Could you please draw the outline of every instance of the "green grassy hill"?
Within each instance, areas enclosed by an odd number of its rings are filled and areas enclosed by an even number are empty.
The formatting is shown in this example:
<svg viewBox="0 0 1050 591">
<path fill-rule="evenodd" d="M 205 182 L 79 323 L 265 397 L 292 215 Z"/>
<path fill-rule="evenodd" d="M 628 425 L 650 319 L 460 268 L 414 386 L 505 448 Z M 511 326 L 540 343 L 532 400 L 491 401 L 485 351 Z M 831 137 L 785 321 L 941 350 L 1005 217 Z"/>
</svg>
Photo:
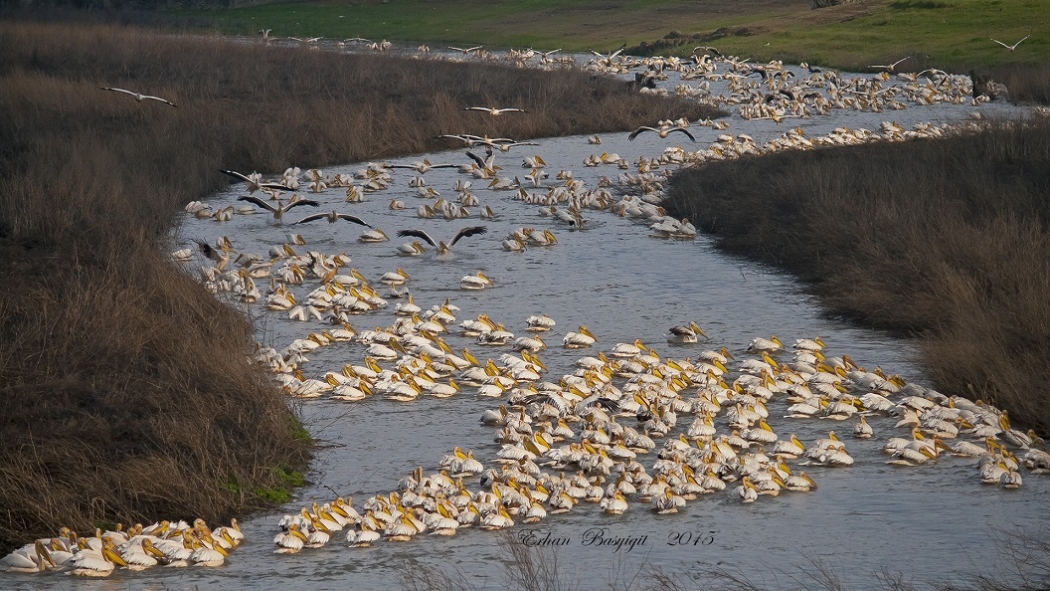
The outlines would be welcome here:
<svg viewBox="0 0 1050 591">
<path fill-rule="evenodd" d="M 495 0 L 480 2 L 469 0 L 367 0 L 349 3 L 329 1 L 278 3 L 219 11 L 183 10 L 172 14 L 209 18 L 223 33 L 255 35 L 259 29 L 270 28 L 275 36 L 322 36 L 332 39 L 359 37 L 440 44 L 472 43 L 495 47 L 533 47 L 537 49 L 612 50 L 625 43 L 631 46 L 659 41 L 674 31 L 673 40 L 656 47 L 663 49 L 675 44 L 674 53 L 688 54 L 696 44 L 714 45 L 722 51 L 759 60 L 780 59 L 854 68 L 882 62 L 872 60 L 913 56 L 917 64 L 992 66 L 1013 63 L 1045 63 L 1050 55 L 1050 2 L 1039 0 L 870 0 L 813 10 L 810 0 L 706 0 L 702 2 L 679 0 Z M 1031 34 L 1013 53 L 991 41 L 992 37 L 1010 44 Z"/>
</svg>

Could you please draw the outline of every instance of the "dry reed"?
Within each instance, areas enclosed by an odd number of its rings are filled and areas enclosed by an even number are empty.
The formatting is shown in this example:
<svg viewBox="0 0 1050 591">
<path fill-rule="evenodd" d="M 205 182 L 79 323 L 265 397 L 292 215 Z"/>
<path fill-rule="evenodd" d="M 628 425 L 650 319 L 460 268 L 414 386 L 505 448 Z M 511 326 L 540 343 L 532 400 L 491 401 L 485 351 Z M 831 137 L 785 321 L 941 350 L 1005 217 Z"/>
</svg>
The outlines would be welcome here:
<svg viewBox="0 0 1050 591">
<path fill-rule="evenodd" d="M 653 100 L 631 92 L 618 82 L 575 71 L 540 72 L 490 66 L 345 55 L 232 43 L 215 38 L 186 38 L 115 26 L 0 22 L 0 192 L 0 322 L 0 393 L 8 404 L 0 425 L 0 550 L 67 525 L 83 531 L 104 523 L 145 521 L 161 517 L 224 519 L 262 504 L 271 490 L 288 488 L 286 473 L 306 465 L 310 446 L 282 397 L 245 358 L 254 339 L 249 320 L 213 298 L 167 260 L 171 233 L 185 204 L 227 184 L 218 169 L 277 171 L 292 165 L 310 167 L 419 152 L 441 146 L 432 136 L 449 131 L 529 137 L 620 129 L 669 117 L 707 115 L 703 108 L 678 100 Z M 532 111 L 520 117 L 495 118 L 461 111 L 465 105 L 517 105 Z M 105 85 L 171 98 L 179 108 L 101 90 Z"/>
<path fill-rule="evenodd" d="M 720 163 L 684 170 L 675 178 L 667 209 L 694 220 L 698 228 L 714 235 L 722 248 L 782 267 L 808 282 L 830 311 L 870 326 L 918 335 L 924 362 L 937 389 L 987 401 L 1009 410 L 1017 422 L 1050 432 L 1050 395 L 1045 387 L 1050 374 L 1050 301 L 1046 296 L 1050 280 L 1050 121 L 1044 119 L 1026 125 L 1000 124 L 982 132 L 946 139 L 778 154 L 768 157 Z"/>
</svg>

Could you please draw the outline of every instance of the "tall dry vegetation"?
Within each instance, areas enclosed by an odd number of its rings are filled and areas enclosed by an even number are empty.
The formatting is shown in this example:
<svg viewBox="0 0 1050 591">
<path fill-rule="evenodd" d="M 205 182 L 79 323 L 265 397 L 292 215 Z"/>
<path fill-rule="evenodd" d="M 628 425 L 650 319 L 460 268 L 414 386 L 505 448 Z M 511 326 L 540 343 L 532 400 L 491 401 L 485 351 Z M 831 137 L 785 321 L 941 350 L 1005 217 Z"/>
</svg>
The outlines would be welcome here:
<svg viewBox="0 0 1050 591">
<path fill-rule="evenodd" d="M 946 139 L 777 154 L 773 156 L 720 163 L 684 170 L 674 179 L 668 209 L 693 219 L 699 229 L 712 233 L 724 249 L 785 268 L 808 282 L 833 313 L 848 316 L 871 326 L 918 334 L 924 361 L 938 390 L 987 401 L 1008 409 L 1018 422 L 1050 433 L 1050 297 L 1050 121 L 1043 119 L 1027 125 L 1001 124 L 982 132 Z"/>
<path fill-rule="evenodd" d="M 267 491 L 286 486 L 284 473 L 305 465 L 310 447 L 281 396 L 245 358 L 254 339 L 249 321 L 211 296 L 168 261 L 169 237 L 185 203 L 205 196 L 227 183 L 217 169 L 279 171 L 290 165 L 317 166 L 422 151 L 439 145 L 433 135 L 454 132 L 525 137 L 621 129 L 670 117 L 709 115 L 693 104 L 641 97 L 615 82 L 572 71 L 546 73 L 487 66 L 355 56 L 237 44 L 212 38 L 180 38 L 118 27 L 0 22 L 0 213 L 0 394 L 6 403 L 0 430 L 0 547 L 7 547 L 66 525 L 83 530 L 104 522 L 135 522 L 167 517 L 219 519 L 260 504 Z M 518 105 L 532 111 L 525 116 L 494 118 L 461 110 L 468 104 Z M 178 108 L 100 90 L 101 85 L 121 87 L 171 98 Z"/>
</svg>

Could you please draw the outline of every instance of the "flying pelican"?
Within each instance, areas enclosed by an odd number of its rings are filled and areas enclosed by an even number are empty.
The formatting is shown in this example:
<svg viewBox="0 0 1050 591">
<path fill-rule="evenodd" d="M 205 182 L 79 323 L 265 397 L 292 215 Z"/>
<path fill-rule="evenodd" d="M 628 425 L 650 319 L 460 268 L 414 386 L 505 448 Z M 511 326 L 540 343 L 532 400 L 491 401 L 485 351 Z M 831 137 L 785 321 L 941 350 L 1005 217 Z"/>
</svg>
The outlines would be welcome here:
<svg viewBox="0 0 1050 591">
<path fill-rule="evenodd" d="M 294 189 L 283 184 L 277 183 L 265 183 L 261 182 L 261 174 L 254 172 L 250 175 L 245 175 L 236 171 L 220 169 L 220 172 L 237 179 L 246 183 L 246 188 L 250 194 L 261 189 L 272 189 L 292 192 Z"/>
<path fill-rule="evenodd" d="M 438 254 L 445 254 L 460 238 L 464 238 L 478 234 L 483 234 L 489 231 L 485 226 L 471 226 L 468 228 L 464 228 L 455 234 L 447 245 L 443 242 L 435 242 L 433 238 L 428 234 L 422 230 L 402 230 L 396 234 L 399 236 L 412 236 L 416 238 L 421 238 L 438 250 Z"/>
<path fill-rule="evenodd" d="M 1014 52 L 1018 45 L 1028 38 L 1030 37 L 1030 34 L 1012 45 L 1008 45 L 1000 41 L 990 38 L 994 42 L 1001 45 L 1009 51 Z"/>
<path fill-rule="evenodd" d="M 411 169 L 423 174 L 431 169 L 444 168 L 455 168 L 458 166 L 454 164 L 430 164 L 428 160 L 424 159 L 423 161 L 416 162 L 412 164 L 402 164 L 388 165 L 387 168 L 400 168 Z"/>
<path fill-rule="evenodd" d="M 703 50 L 704 52 L 708 52 L 713 54 L 717 57 L 722 57 L 722 55 L 716 48 L 707 46 L 698 46 L 693 48 L 692 53 L 695 54 L 699 50 Z"/>
<path fill-rule="evenodd" d="M 484 46 L 478 46 L 467 48 L 451 47 L 450 45 L 449 49 L 461 52 L 466 55 L 467 54 L 481 50 Z"/>
<path fill-rule="evenodd" d="M 273 221 L 280 222 L 284 213 L 294 207 L 302 205 L 319 206 L 319 202 L 312 200 L 303 199 L 292 201 L 287 204 L 278 203 L 276 207 L 255 197 L 249 196 L 242 196 L 237 199 L 253 203 L 258 206 L 268 210 L 273 214 Z M 323 217 L 328 214 L 322 214 Z"/>
<path fill-rule="evenodd" d="M 897 65 L 911 58 L 911 56 L 908 56 L 888 65 L 869 65 L 870 68 L 882 69 L 888 72 L 893 73 Z"/>
<path fill-rule="evenodd" d="M 112 87 L 102 87 L 102 90 L 117 92 L 130 95 L 136 98 L 136 100 L 140 102 L 145 99 L 158 101 L 169 105 L 173 107 L 177 107 L 176 104 L 168 100 L 157 96 L 147 95 L 124 89 Z"/>
<path fill-rule="evenodd" d="M 333 209 L 331 212 L 327 213 L 309 215 L 294 223 L 299 224 L 326 218 L 329 223 L 335 223 L 340 219 L 344 219 L 351 222 L 371 228 L 371 226 L 358 217 L 352 215 L 340 213 Z M 301 201 L 297 201 L 296 203 L 301 203 Z"/>
<path fill-rule="evenodd" d="M 484 159 L 470 151 L 466 152 L 466 155 L 476 162 L 479 168 L 491 175 L 494 175 L 499 168 L 494 165 L 494 160 L 495 156 L 490 147 L 487 151 L 486 158 Z"/>
<path fill-rule="evenodd" d="M 498 116 L 506 112 L 528 112 L 523 109 L 517 108 L 507 108 L 485 107 L 466 107 L 464 111 L 479 111 L 486 112 L 493 116 Z"/>
<path fill-rule="evenodd" d="M 656 128 L 645 126 L 641 126 L 632 132 L 629 136 L 629 140 L 633 140 L 640 134 L 645 131 L 652 131 L 657 133 L 662 138 L 667 138 L 669 134 L 676 131 L 680 131 L 690 138 L 690 140 L 695 142 L 695 138 L 686 128 L 681 126 L 670 128 Z"/>
</svg>

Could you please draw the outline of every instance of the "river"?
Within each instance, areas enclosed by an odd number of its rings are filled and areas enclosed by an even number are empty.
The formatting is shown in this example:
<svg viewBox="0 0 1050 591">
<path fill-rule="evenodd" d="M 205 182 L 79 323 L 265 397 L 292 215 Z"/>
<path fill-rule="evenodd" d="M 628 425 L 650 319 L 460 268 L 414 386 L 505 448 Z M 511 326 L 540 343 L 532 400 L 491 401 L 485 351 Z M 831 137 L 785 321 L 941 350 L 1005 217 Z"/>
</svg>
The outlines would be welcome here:
<svg viewBox="0 0 1050 591">
<path fill-rule="evenodd" d="M 285 508 L 244 521 L 246 540 L 221 568 L 152 569 L 141 573 L 119 572 L 106 581 L 84 581 L 47 575 L 5 577 L 2 585 L 28 589 L 402 589 L 405 574 L 463 573 L 465 584 L 487 589 L 505 589 L 506 544 L 530 544 L 537 552 L 556 553 L 561 577 L 586 589 L 604 588 L 613 580 L 650 584 L 652 568 L 687 581 L 714 568 L 742 574 L 763 588 L 812 587 L 821 566 L 851 589 L 877 588 L 880 566 L 920 584 L 965 581 L 967 573 L 997 574 L 1004 558 L 993 540 L 999 533 L 1049 526 L 1050 478 L 1025 474 L 1024 486 L 1015 491 L 979 484 L 975 459 L 946 457 L 917 468 L 890 467 L 880 449 L 888 437 L 907 436 L 892 417 L 870 416 L 875 438 L 865 441 L 843 437 L 856 463 L 850 468 L 810 468 L 819 488 L 811 494 L 787 493 L 743 506 L 729 490 L 690 501 L 678 515 L 654 515 L 646 504 L 634 501 L 626 515 L 614 517 L 587 503 L 535 525 L 514 527 L 511 541 L 473 527 L 450 538 L 421 536 L 407 543 L 380 542 L 370 549 L 349 549 L 338 533 L 326 548 L 275 556 L 271 542 L 282 514 L 351 494 L 357 507 L 371 495 L 390 492 L 419 465 L 429 474 L 456 445 L 473 452 L 487 468 L 495 466 L 494 428 L 479 423 L 480 413 L 501 403 L 464 391 L 448 399 L 425 397 L 404 404 L 375 397 L 355 404 L 319 399 L 292 402 L 320 446 L 306 485 Z M 683 358 L 724 346 L 742 359 L 750 339 L 776 334 L 785 342 L 821 336 L 830 355 L 848 354 L 866 368 L 879 367 L 922 385 L 926 380 L 912 343 L 824 316 L 817 302 L 794 279 L 754 263 L 720 254 L 709 239 L 671 240 L 652 238 L 646 224 L 606 212 L 584 210 L 588 222 L 582 231 L 538 214 L 539 207 L 513 199 L 517 192 L 486 189 L 486 181 L 474 180 L 471 192 L 500 216 L 494 220 L 418 219 L 416 207 L 435 200 L 418 198 L 409 181 L 417 173 L 399 168 L 389 189 L 365 195 L 363 203 L 346 203 L 343 187 L 301 195 L 322 201 L 320 208 L 296 208 L 280 226 L 268 214 L 236 215 L 227 223 L 187 216 L 176 236 L 183 246 L 228 236 L 237 252 L 265 253 L 295 231 L 308 240 L 297 252 L 347 253 L 356 269 L 378 287 L 381 274 L 403 268 L 412 278 L 406 285 L 423 310 L 448 299 L 460 308 L 456 324 L 484 313 L 522 337 L 528 315 L 546 313 L 558 322 L 539 355 L 549 369 L 549 381 L 574 370 L 575 360 L 639 338 L 664 357 Z M 614 165 L 583 166 L 586 157 L 613 151 L 633 164 L 640 156 L 653 157 L 688 138 L 644 133 L 633 141 L 619 133 L 602 135 L 602 145 L 589 144 L 586 136 L 545 139 L 495 156 L 501 175 L 523 178 L 522 157 L 538 154 L 547 162 L 547 187 L 557 184 L 556 171 L 569 169 L 588 189 L 623 172 Z M 692 125 L 697 147 L 706 146 L 723 133 L 750 134 L 759 144 L 798 126 L 811 138 L 841 126 L 874 128 L 891 119 L 907 127 L 968 119 L 974 111 L 1015 116 L 1022 109 L 1001 105 L 939 105 L 882 113 L 841 110 L 809 119 L 747 121 L 732 111 L 726 131 Z M 463 239 L 445 256 L 398 257 L 396 230 L 418 227 L 445 241 L 463 227 L 481 224 L 489 233 Z M 279 349 L 326 325 L 295 321 L 258 303 L 247 307 L 258 319 L 260 341 Z M 771 425 L 783 436 L 792 431 L 808 443 L 834 430 L 848 436 L 854 422 L 784 419 L 787 403 L 779 397 L 769 404 Z M 363 360 L 365 345 L 339 342 L 308 353 L 303 374 L 315 378 Z M 358 244 L 363 228 L 347 222 L 289 225 L 304 215 L 334 209 L 358 216 L 392 236 L 390 243 Z M 499 246 L 507 234 L 519 226 L 553 230 L 557 245 L 505 253 Z M 694 345 L 668 345 L 664 339 L 669 327 L 695 320 L 710 338 Z M 446 199 L 455 200 L 455 181 L 470 178 L 453 169 L 432 169 L 422 176 Z M 559 347 L 563 334 L 585 324 L 600 340 L 590 349 L 575 351 Z M 482 360 L 510 351 L 510 347 L 485 348 L 453 331 L 445 339 L 457 352 L 467 346 Z M 464 148 L 387 161 L 468 164 Z M 395 298 L 388 307 L 353 319 L 358 330 L 394 323 Z M 460 278 L 482 270 L 496 285 L 484 291 L 461 291 Z M 213 210 L 236 204 L 244 185 L 238 184 L 207 199 Z M 328 176 L 362 169 L 358 163 L 323 170 Z M 315 279 L 293 289 L 300 300 L 318 285 Z M 392 199 L 402 199 L 409 208 L 397 211 L 387 208 Z M 692 421 L 680 416 L 674 436 Z M 466 482 L 477 490 L 477 476 Z"/>
</svg>

